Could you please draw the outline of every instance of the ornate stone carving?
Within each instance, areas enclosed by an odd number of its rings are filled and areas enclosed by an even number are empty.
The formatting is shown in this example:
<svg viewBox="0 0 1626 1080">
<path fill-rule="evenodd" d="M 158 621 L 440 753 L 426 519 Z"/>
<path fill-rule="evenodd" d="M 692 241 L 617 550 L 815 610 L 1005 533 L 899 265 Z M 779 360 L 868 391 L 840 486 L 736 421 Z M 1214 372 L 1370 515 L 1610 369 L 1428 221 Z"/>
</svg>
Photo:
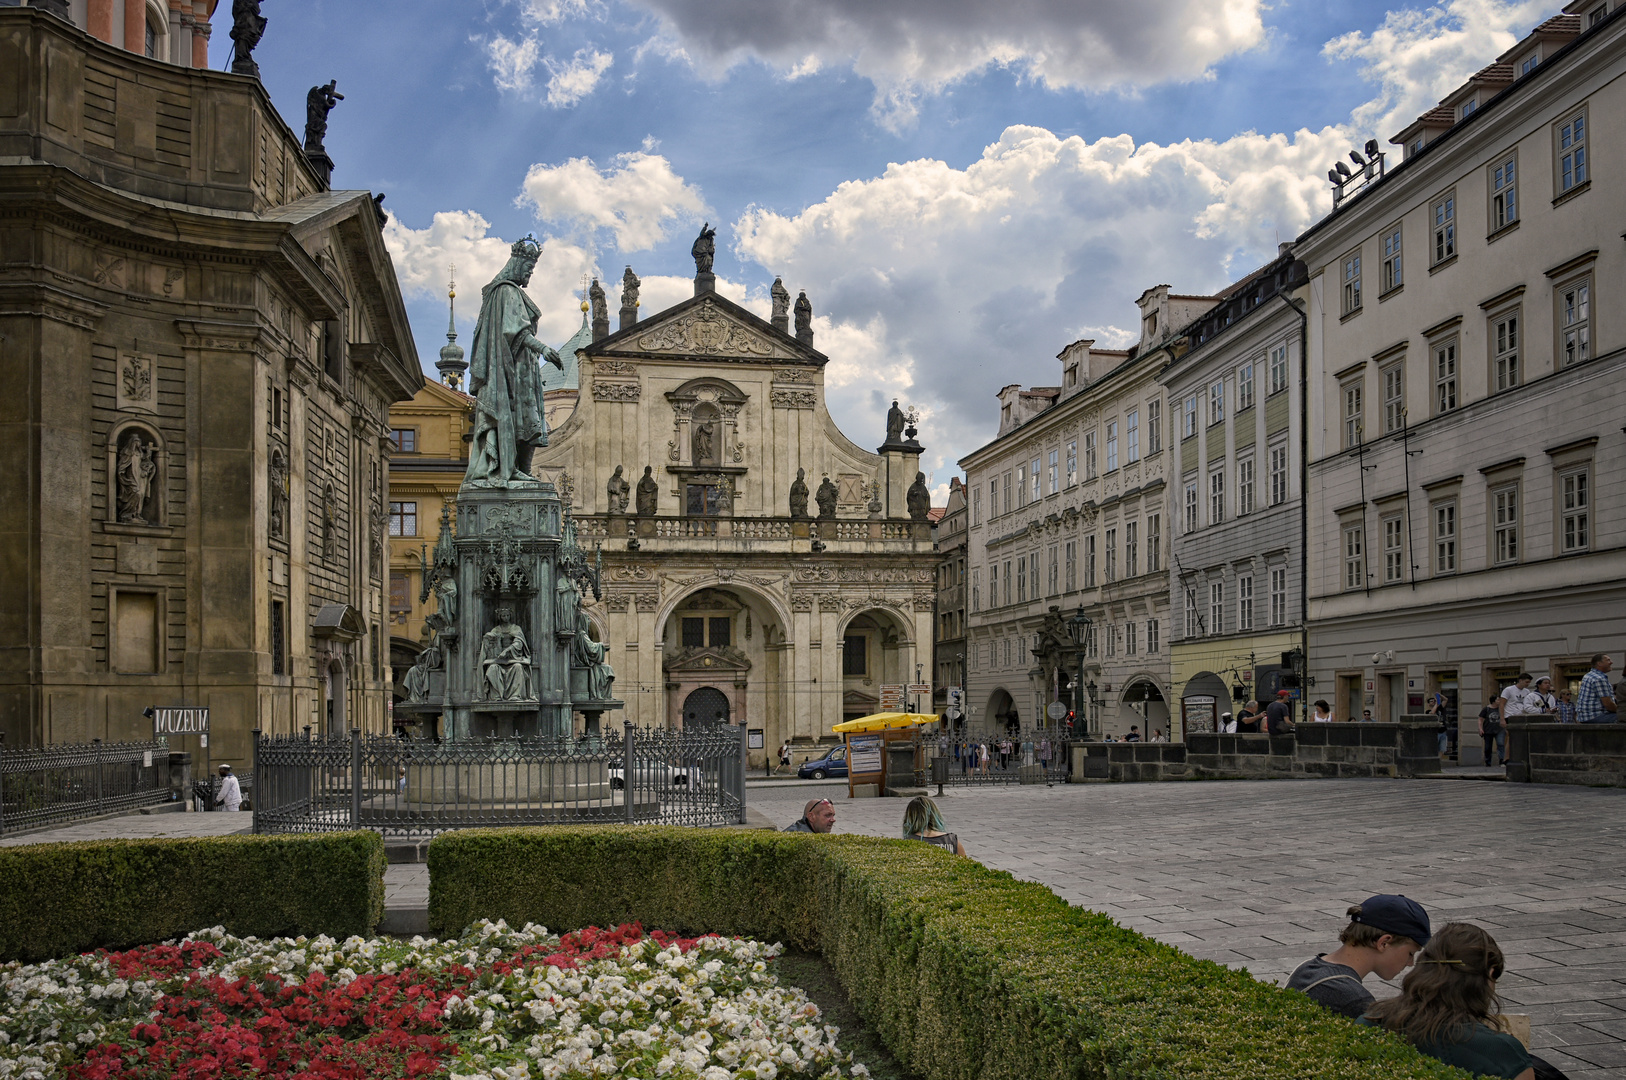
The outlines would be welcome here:
<svg viewBox="0 0 1626 1080">
<path fill-rule="evenodd" d="M 811 385 L 815 381 L 811 372 L 802 369 L 791 368 L 787 369 L 774 369 L 773 382 L 777 384 L 786 383 Z"/>
<path fill-rule="evenodd" d="M 839 613 L 846 609 L 847 604 L 840 595 L 832 593 L 822 593 L 817 596 L 820 613 Z"/>
<path fill-rule="evenodd" d="M 521 506 L 506 504 L 499 504 L 488 509 L 484 518 L 482 533 L 508 535 L 516 533 L 527 534 L 531 531 L 526 510 Z"/>
<path fill-rule="evenodd" d="M 156 412 L 155 356 L 129 353 L 120 355 L 118 362 L 116 397 L 117 407 L 121 410 Z"/>
<path fill-rule="evenodd" d="M 679 317 L 656 326 L 638 337 L 636 346 L 640 351 L 657 352 L 677 352 L 701 355 L 771 356 L 774 351 L 773 345 L 764 337 L 727 317 L 709 300 Z"/>
<path fill-rule="evenodd" d="M 123 289 L 125 285 L 127 262 L 123 256 L 115 252 L 103 250 L 97 253 L 93 275 L 95 283 L 114 289 Z"/>
<path fill-rule="evenodd" d="M 813 390 L 795 390 L 772 388 L 770 392 L 770 402 L 775 408 L 798 409 L 814 409 L 816 405 L 816 396 Z"/>
<path fill-rule="evenodd" d="M 607 609 L 613 612 L 622 613 L 627 612 L 632 602 L 632 595 L 627 593 L 607 592 L 603 601 Z"/>
<path fill-rule="evenodd" d="M 807 591 L 793 591 L 790 595 L 790 600 L 792 611 L 805 613 L 813 610 L 815 594 Z"/>
<path fill-rule="evenodd" d="M 288 531 L 287 522 L 289 507 L 289 469 L 286 456 L 281 447 L 272 446 L 268 466 L 268 531 L 272 538 L 286 540 Z"/>
<path fill-rule="evenodd" d="M 912 601 L 913 609 L 918 612 L 932 611 L 935 606 L 934 594 L 929 591 L 915 592 Z"/>
<path fill-rule="evenodd" d="M 630 594 L 633 603 L 640 613 L 652 613 L 659 607 L 659 591 L 638 591 Z"/>
<path fill-rule="evenodd" d="M 594 399 L 599 401 L 616 402 L 637 402 L 641 395 L 641 384 L 636 382 L 607 382 L 595 377 L 592 388 Z"/>
<path fill-rule="evenodd" d="M 375 495 L 370 508 L 369 569 L 375 577 L 380 575 L 384 560 L 385 537 L 387 532 L 388 520 L 385 508 L 380 500 Z"/>
<path fill-rule="evenodd" d="M 158 525 L 158 516 L 154 488 L 159 470 L 157 459 L 159 447 L 156 439 L 144 430 L 132 428 L 121 437 L 116 460 L 116 480 L 117 520 L 123 523 Z"/>
<path fill-rule="evenodd" d="M 618 582 L 635 581 L 641 582 L 654 580 L 654 572 L 649 566 L 637 564 L 622 564 L 609 567 L 606 571 L 606 576 L 609 580 Z"/>
<path fill-rule="evenodd" d="M 607 359 L 595 361 L 593 365 L 593 373 L 601 375 L 636 376 L 638 371 L 636 365 L 628 361 L 612 360 Z"/>
<path fill-rule="evenodd" d="M 337 529 L 338 507 L 333 485 L 329 483 L 324 486 L 321 497 L 321 546 L 322 554 L 325 559 L 331 560 L 337 556 Z"/>
</svg>

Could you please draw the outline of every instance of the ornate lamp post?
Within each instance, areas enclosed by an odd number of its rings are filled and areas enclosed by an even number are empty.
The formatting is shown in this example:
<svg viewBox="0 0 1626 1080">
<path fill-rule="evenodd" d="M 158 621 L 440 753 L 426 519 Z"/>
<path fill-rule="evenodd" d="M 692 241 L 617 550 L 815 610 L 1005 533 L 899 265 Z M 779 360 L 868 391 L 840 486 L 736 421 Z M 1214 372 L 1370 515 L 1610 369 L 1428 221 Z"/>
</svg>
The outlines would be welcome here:
<svg viewBox="0 0 1626 1080">
<path fill-rule="evenodd" d="M 1083 733 L 1087 739 L 1092 733 L 1088 712 L 1084 707 L 1086 643 L 1092 622 L 1081 604 L 1067 622 L 1069 634 L 1075 645 L 1078 661 L 1078 672 L 1072 695 L 1075 714 L 1083 723 Z M 1089 701 L 1094 704 L 1096 687 L 1092 682 L 1088 685 Z"/>
</svg>

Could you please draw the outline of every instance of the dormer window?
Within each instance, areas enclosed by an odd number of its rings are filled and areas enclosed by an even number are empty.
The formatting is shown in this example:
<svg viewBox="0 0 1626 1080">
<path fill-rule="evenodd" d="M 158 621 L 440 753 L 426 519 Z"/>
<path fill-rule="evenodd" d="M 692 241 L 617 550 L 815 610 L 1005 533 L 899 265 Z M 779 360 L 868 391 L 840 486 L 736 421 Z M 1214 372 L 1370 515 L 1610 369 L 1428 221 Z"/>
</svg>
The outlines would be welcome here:
<svg viewBox="0 0 1626 1080">
<path fill-rule="evenodd" d="M 1588 27 L 1595 26 L 1603 20 L 1607 13 L 1607 4 L 1601 4 L 1589 13 L 1588 18 Z"/>
<path fill-rule="evenodd" d="M 1521 63 L 1520 71 L 1521 77 L 1530 74 L 1538 65 L 1540 61 L 1540 54 L 1538 52 L 1532 54 Z"/>
<path fill-rule="evenodd" d="M 1067 365 L 1065 373 L 1064 382 L 1065 386 L 1070 388 L 1077 385 L 1078 368 L 1077 364 Z"/>
<path fill-rule="evenodd" d="M 1425 145 L 1423 137 L 1419 136 L 1412 144 L 1410 150 L 1410 154 L 1415 155 L 1421 152 Z"/>
<path fill-rule="evenodd" d="M 1460 114 L 1461 119 L 1467 119 L 1477 108 L 1477 99 L 1470 99 L 1462 104 Z"/>
</svg>

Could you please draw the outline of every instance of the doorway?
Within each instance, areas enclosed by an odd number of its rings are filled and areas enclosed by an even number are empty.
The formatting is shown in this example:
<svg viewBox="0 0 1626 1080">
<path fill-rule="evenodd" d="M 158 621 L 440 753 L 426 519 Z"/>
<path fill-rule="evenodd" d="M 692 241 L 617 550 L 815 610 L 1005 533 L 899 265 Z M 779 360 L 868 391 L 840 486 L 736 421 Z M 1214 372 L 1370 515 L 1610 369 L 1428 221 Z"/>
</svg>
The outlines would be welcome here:
<svg viewBox="0 0 1626 1080">
<path fill-rule="evenodd" d="M 714 687 L 706 686 L 691 692 L 685 699 L 683 707 L 683 719 L 685 727 L 707 724 L 720 725 L 728 723 L 730 714 L 730 704 L 726 695 L 720 690 Z"/>
</svg>

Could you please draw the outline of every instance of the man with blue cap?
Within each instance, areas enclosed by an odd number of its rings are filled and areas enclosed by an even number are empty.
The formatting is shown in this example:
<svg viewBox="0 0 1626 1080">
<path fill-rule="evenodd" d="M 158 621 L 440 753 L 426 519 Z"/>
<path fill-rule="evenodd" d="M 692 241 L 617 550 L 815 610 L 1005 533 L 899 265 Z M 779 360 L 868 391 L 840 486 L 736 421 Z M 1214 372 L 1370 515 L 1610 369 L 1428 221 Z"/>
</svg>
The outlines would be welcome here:
<svg viewBox="0 0 1626 1080">
<path fill-rule="evenodd" d="M 1383 980 L 1391 980 L 1410 967 L 1417 952 L 1429 941 L 1431 933 L 1428 915 L 1420 904 L 1401 895 L 1378 894 L 1347 910 L 1350 921 L 1340 935 L 1340 947 L 1302 963 L 1289 979 L 1286 987 L 1303 991 L 1327 1009 L 1358 1020 L 1375 1002 L 1374 996 L 1365 988 L 1363 979 L 1374 972 Z"/>
</svg>

